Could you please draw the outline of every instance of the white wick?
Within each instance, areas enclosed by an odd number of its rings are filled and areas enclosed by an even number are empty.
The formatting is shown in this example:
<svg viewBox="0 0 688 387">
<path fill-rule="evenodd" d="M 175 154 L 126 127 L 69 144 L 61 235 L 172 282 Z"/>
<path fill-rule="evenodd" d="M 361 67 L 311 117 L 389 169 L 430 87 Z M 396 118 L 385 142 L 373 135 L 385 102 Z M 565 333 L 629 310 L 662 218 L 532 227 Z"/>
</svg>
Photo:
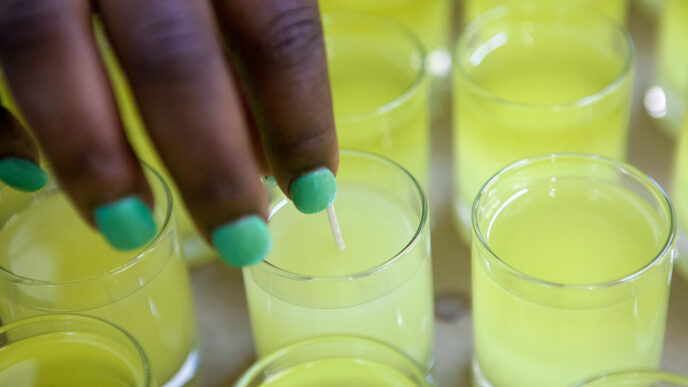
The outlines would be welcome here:
<svg viewBox="0 0 688 387">
<path fill-rule="evenodd" d="M 328 217 L 332 233 L 337 247 L 342 250 L 345 249 L 345 245 L 336 215 L 334 205 L 331 205 L 327 210 Z"/>
</svg>

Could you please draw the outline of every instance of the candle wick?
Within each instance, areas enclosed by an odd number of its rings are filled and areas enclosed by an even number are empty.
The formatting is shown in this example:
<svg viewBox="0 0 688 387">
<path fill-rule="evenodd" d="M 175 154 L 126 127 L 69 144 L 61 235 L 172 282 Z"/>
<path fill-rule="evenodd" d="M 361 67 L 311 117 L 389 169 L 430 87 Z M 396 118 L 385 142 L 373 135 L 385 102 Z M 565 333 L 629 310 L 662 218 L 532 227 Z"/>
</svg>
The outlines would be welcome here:
<svg viewBox="0 0 688 387">
<path fill-rule="evenodd" d="M 336 246 L 341 250 L 345 249 L 345 245 L 339 224 L 336 215 L 334 205 L 331 205 L 327 210 L 328 217 L 330 225 L 331 230 L 335 241 Z"/>
</svg>

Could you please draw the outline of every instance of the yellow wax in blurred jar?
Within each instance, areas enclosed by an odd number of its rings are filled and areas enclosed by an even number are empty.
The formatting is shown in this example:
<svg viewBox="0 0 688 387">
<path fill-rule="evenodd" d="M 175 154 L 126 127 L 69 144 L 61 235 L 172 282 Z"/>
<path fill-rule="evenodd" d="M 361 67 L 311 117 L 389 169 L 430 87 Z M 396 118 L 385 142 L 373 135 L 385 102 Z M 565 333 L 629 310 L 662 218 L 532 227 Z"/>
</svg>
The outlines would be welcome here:
<svg viewBox="0 0 688 387">
<path fill-rule="evenodd" d="M 523 14 L 510 10 L 494 14 L 494 18 L 482 24 L 471 24 L 459 42 L 454 76 L 456 93 L 454 121 L 455 177 L 455 204 L 458 217 L 465 226 L 469 223 L 468 208 L 482 185 L 501 168 L 524 157 L 553 152 L 578 152 L 601 155 L 614 159 L 624 159 L 633 77 L 633 60 L 630 39 L 621 27 L 602 16 L 581 21 L 579 11 L 563 12 L 555 23 L 543 22 L 556 8 L 541 12 L 534 10 Z"/>
<path fill-rule="evenodd" d="M 427 188 L 429 184 L 429 149 L 428 86 L 424 60 L 424 52 L 411 33 L 396 23 L 382 18 L 351 15 L 324 15 L 324 27 L 328 56 L 329 73 L 339 145 L 343 148 L 362 150 L 383 155 L 399 163 L 408 170 Z"/>
<path fill-rule="evenodd" d="M 654 82 L 659 89 L 650 88 L 645 101 L 646 107 L 652 116 L 665 120 L 665 124 L 662 128 L 673 134 L 677 134 L 680 130 L 685 115 L 688 92 L 688 35 L 688 2 L 684 0 L 666 0 L 661 16 L 657 46 L 657 57 L 658 62 L 655 67 L 656 71 Z"/>
<path fill-rule="evenodd" d="M 263 357 L 247 370 L 237 382 L 235 387 L 249 387 L 253 386 L 268 387 L 347 387 L 351 386 L 362 387 L 429 387 L 432 383 L 432 377 L 413 360 L 396 349 L 378 341 L 356 336 L 320 336 L 297 342 Z"/>
<path fill-rule="evenodd" d="M 98 335 L 80 332 L 60 332 L 40 335 L 9 344 L 0 348 L 0 386 L 11 387 L 139 387 L 144 385 L 141 358 L 129 357 L 119 342 Z"/>
<path fill-rule="evenodd" d="M 688 278 L 688 238 L 686 238 L 686 233 L 688 229 L 688 120 L 684 120 L 683 126 L 675 157 L 674 183 L 672 199 L 675 207 L 678 223 L 679 232 L 678 245 L 680 251 L 677 263 L 677 268 L 684 278 Z"/>
<path fill-rule="evenodd" d="M 299 365 L 269 377 L 265 382 L 261 383 L 259 387 L 348 387 L 352 386 L 361 387 L 414 387 L 419 385 L 403 374 L 389 367 L 368 361 L 357 359 L 338 358 L 334 359 L 319 360 Z"/>
<path fill-rule="evenodd" d="M 628 287 L 568 290 L 564 287 L 540 285 L 518 280 L 495 266 L 474 234 L 472 254 L 473 301 L 476 356 L 482 375 L 496 387 L 566 386 L 603 373 L 632 369 L 656 369 L 659 365 L 664 335 L 671 263 L 671 257 L 662 256 L 663 263 L 643 274 L 647 277 Z M 602 284 L 621 279 L 641 270 L 658 256 L 666 240 L 667 227 L 649 205 L 630 189 L 606 183 L 576 179 L 562 180 L 555 178 L 549 181 L 524 185 L 510 196 L 493 191 L 497 196 L 491 200 L 503 204 L 481 222 L 483 235 L 492 252 L 511 268 L 533 279 L 558 284 L 575 285 Z"/>
<path fill-rule="evenodd" d="M 426 226 L 416 243 L 392 260 L 413 239 L 417 225 L 410 220 L 414 217 L 408 205 L 385 196 L 383 191 L 355 182 L 340 181 L 335 205 L 346 248 L 340 251 L 335 245 L 325 213 L 303 216 L 286 200 L 278 204 L 268 224 L 274 239 L 274 247 L 266 262 L 244 270 L 246 291 L 256 349 L 260 358 L 280 348 L 307 338 L 325 335 L 355 335 L 375 339 L 401 350 L 423 366 L 431 366 L 433 345 L 433 320 L 432 284 L 429 234 Z M 272 267 L 279 267 L 283 274 L 274 274 Z M 389 260 L 387 267 L 380 266 Z"/>
<path fill-rule="evenodd" d="M 413 31 L 422 41 L 427 51 L 431 52 L 437 50 L 446 49 L 449 37 L 450 27 L 450 0 L 323 0 L 319 0 L 320 9 L 322 13 L 342 13 L 357 12 L 392 18 L 405 25 Z"/>
<path fill-rule="evenodd" d="M 537 4 L 538 1 L 542 1 L 548 4 L 552 4 L 558 1 L 562 3 L 567 3 L 572 4 L 576 2 L 581 4 L 590 5 L 621 22 L 625 22 L 627 10 L 627 0 L 536 0 L 536 1 L 530 0 L 464 0 L 464 21 L 469 22 L 475 17 L 496 6 L 505 4 L 532 3 Z"/>
<path fill-rule="evenodd" d="M 38 205 L 30 205 L 13 215 L 0 229 L 0 266 L 17 276 L 34 279 L 26 284 L 3 285 L 12 288 L 0 295 L 0 318 L 5 322 L 57 311 L 75 312 L 95 316 L 114 323 L 131 333 L 145 350 L 151 364 L 154 381 L 161 384 L 173 378 L 195 346 L 195 330 L 191 296 L 187 273 L 177 245 L 169 235 L 164 235 L 155 247 L 146 247 L 138 253 L 146 256 L 136 257 L 136 252 L 115 252 L 98 233 L 84 223 L 62 193 L 44 198 Z"/>
</svg>

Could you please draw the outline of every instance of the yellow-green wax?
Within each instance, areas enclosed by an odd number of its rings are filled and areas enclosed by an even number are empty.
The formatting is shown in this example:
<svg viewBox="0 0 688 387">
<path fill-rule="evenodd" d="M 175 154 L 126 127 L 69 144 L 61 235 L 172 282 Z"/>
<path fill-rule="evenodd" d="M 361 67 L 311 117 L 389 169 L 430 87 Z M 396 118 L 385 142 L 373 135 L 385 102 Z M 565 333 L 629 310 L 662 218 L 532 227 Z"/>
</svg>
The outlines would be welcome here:
<svg viewBox="0 0 688 387">
<path fill-rule="evenodd" d="M 181 366 L 194 345 L 195 333 L 191 296 L 186 268 L 177 247 L 167 235 L 161 238 L 159 245 L 147 252 L 142 261 L 123 274 L 98 277 L 125 264 L 136 256 L 133 252 L 124 253 L 113 250 L 106 241 L 74 213 L 74 209 L 63 194 L 56 194 L 46 198 L 37 206 L 28 206 L 0 228 L 0 265 L 19 276 L 46 281 L 64 282 L 96 278 L 77 285 L 36 285 L 16 286 L 14 291 L 7 294 L 0 294 L 0 318 L 6 322 L 54 311 L 71 312 L 95 316 L 114 323 L 132 334 L 148 355 L 155 382 L 162 383 L 171 378 Z"/>
<path fill-rule="evenodd" d="M 271 217 L 269 225 L 274 241 L 274 250 L 266 257 L 269 263 L 293 274 L 301 276 L 302 280 L 287 280 L 279 276 L 270 276 L 270 271 L 260 267 L 245 269 L 245 282 L 254 338 L 259 358 L 280 348 L 307 338 L 324 335 L 351 335 L 373 338 L 403 351 L 424 367 L 430 364 L 433 345 L 433 314 L 431 269 L 428 232 L 426 227 L 417 243 L 384 269 L 379 267 L 402 251 L 412 239 L 418 225 L 410 220 L 418 217 L 407 204 L 390 199 L 390 195 L 361 184 L 344 181 L 339 184 L 338 196 L 335 204 L 339 223 L 346 247 L 343 251 L 337 248 L 330 230 L 326 214 L 302 215 L 288 201 Z M 378 266 L 379 273 L 364 273 Z"/>
<path fill-rule="evenodd" d="M 487 252 L 474 238 L 473 247 L 473 302 L 476 357 L 485 376 L 494 386 L 568 386 L 592 376 L 618 370 L 656 368 L 659 364 L 664 336 L 670 265 L 662 264 L 632 287 L 609 290 L 567 290 L 554 286 L 537 285 L 537 281 L 571 285 L 591 285 L 616 281 L 635 273 L 650 263 L 661 252 L 667 233 L 666 226 L 647 202 L 628 189 L 607 183 L 579 180 L 555 181 L 533 184 L 502 200 L 505 204 L 483 223 L 481 231 L 494 254 L 513 269 L 532 278 L 529 282 L 511 274 L 499 263 L 485 259 Z"/>
</svg>

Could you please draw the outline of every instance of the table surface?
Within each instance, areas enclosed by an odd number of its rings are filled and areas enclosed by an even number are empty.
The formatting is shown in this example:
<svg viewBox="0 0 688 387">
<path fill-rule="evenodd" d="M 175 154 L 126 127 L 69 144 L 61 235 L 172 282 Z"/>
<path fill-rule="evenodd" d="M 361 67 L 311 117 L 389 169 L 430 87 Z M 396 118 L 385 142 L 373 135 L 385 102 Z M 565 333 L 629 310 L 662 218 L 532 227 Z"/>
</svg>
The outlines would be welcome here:
<svg viewBox="0 0 688 387">
<path fill-rule="evenodd" d="M 434 112 L 432 121 L 433 171 L 431 191 L 431 200 L 435 207 L 435 224 L 432 234 L 434 278 L 436 307 L 436 355 L 435 377 L 439 387 L 470 386 L 470 363 L 472 352 L 472 326 L 470 304 L 470 262 L 469 249 L 460 238 L 454 225 L 450 198 L 453 179 L 451 160 L 451 98 L 449 90 L 438 92 L 432 103 Z M 201 372 L 202 386 L 230 386 L 254 361 L 253 344 L 241 272 L 215 261 L 210 264 L 192 269 L 191 275 L 200 340 L 204 356 Z M 665 188 L 670 189 L 674 141 L 660 132 L 655 121 L 647 116 L 642 106 L 642 96 L 649 83 L 652 70 L 652 52 L 654 45 L 655 20 L 635 3 L 629 9 L 629 27 L 638 53 L 636 80 L 628 148 L 628 160 L 653 177 Z M 688 374 L 688 282 L 679 275 L 674 275 L 672 285 L 662 368 L 667 371 Z M 453 14 L 454 20 L 460 20 L 457 9 Z"/>
</svg>

